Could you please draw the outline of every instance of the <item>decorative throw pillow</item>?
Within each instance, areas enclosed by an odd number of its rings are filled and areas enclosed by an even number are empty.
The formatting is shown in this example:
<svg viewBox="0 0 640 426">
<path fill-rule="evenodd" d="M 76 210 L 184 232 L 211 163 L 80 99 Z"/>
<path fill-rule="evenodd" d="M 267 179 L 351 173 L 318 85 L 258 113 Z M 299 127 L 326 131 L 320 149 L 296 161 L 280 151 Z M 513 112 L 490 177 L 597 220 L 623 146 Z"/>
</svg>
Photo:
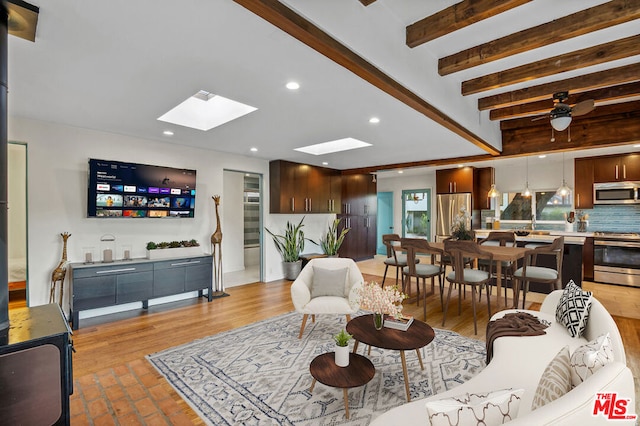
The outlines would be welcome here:
<svg viewBox="0 0 640 426">
<path fill-rule="evenodd" d="M 427 402 L 426 406 L 431 426 L 476 425 L 490 426 L 503 424 L 516 418 L 524 389 L 504 389 L 481 394 L 472 394 L 466 393 L 458 396 Z"/>
<path fill-rule="evenodd" d="M 591 303 L 592 293 L 584 290 L 571 280 L 565 288 L 557 306 L 556 313 L 556 320 L 565 326 L 572 337 L 581 337 L 587 324 Z"/>
<path fill-rule="evenodd" d="M 577 348 L 571 356 L 571 375 L 573 387 L 577 386 L 603 366 L 614 361 L 614 357 L 611 340 L 609 333 L 600 336 L 596 339 L 584 345 Z"/>
<path fill-rule="evenodd" d="M 561 397 L 571 390 L 571 372 L 569 346 L 564 346 L 547 366 L 544 371 L 540 380 L 533 399 L 531 410 L 534 410 L 552 401 Z"/>
<path fill-rule="evenodd" d="M 313 298 L 321 296 L 330 296 L 345 297 L 345 286 L 348 268 L 336 269 L 327 269 L 313 266 L 313 278 L 310 290 L 311 290 L 311 297 Z"/>
</svg>

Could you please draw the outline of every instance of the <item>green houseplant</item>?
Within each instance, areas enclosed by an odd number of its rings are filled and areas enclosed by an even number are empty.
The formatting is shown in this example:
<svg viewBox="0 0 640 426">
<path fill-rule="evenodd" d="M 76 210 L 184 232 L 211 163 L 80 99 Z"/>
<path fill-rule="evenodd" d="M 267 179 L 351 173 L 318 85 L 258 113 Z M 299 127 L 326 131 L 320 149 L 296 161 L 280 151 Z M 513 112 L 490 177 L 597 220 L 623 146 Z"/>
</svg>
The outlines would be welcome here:
<svg viewBox="0 0 640 426">
<path fill-rule="evenodd" d="M 343 242 L 346 235 L 350 229 L 346 227 L 339 233 L 338 231 L 338 227 L 342 219 L 337 217 L 329 226 L 328 230 L 324 236 L 320 239 L 319 244 L 312 240 L 311 241 L 320 246 L 324 253 L 328 256 L 338 256 L 338 251 Z"/>
<path fill-rule="evenodd" d="M 336 365 L 341 367 L 345 367 L 349 365 L 349 342 L 352 337 L 344 328 L 339 333 L 333 336 L 334 340 L 336 344 L 335 351 L 335 361 Z"/>
<path fill-rule="evenodd" d="M 304 248 L 305 241 L 304 232 L 302 231 L 304 216 L 296 226 L 288 221 L 286 227 L 284 235 L 274 233 L 265 227 L 265 229 L 272 237 L 276 248 L 283 258 L 285 278 L 291 280 L 295 280 L 301 269 L 301 261 L 299 257 Z"/>
</svg>

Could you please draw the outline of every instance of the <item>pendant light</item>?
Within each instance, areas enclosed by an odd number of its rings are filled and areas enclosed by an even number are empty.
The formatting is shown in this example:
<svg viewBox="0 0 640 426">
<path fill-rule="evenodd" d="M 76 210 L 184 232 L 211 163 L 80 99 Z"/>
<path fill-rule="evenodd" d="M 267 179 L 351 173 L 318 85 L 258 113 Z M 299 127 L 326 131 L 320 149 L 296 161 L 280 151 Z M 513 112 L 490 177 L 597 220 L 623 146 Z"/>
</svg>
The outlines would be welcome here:
<svg viewBox="0 0 640 426">
<path fill-rule="evenodd" d="M 555 192 L 559 195 L 563 197 L 568 195 L 571 191 L 571 188 L 566 184 L 565 175 L 565 164 L 564 153 L 563 151 L 562 158 L 562 163 L 563 175 L 562 186 L 558 188 L 559 189 Z"/>
<path fill-rule="evenodd" d="M 492 167 L 492 183 L 487 195 L 490 198 L 494 198 L 499 197 L 500 193 L 497 189 L 495 183 L 495 169 L 496 168 Z"/>
<path fill-rule="evenodd" d="M 521 195 L 524 197 L 531 197 L 532 194 L 529 188 L 528 179 L 528 157 L 526 157 L 526 184 L 525 188 L 522 192 Z"/>
</svg>

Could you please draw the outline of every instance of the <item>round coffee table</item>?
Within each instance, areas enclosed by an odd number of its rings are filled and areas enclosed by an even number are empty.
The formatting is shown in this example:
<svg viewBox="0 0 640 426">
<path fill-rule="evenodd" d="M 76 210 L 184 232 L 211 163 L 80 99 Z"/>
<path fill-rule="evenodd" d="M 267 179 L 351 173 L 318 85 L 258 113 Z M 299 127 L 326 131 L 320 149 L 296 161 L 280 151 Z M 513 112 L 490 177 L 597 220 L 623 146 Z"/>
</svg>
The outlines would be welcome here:
<svg viewBox="0 0 640 426">
<path fill-rule="evenodd" d="M 334 352 L 322 354 L 313 359 L 310 365 L 310 370 L 313 380 L 310 390 L 311 393 L 317 381 L 329 386 L 343 389 L 346 418 L 349 419 L 348 395 L 347 389 L 362 386 L 369 382 L 375 376 L 375 368 L 369 359 L 358 354 L 352 353 L 349 354 L 349 365 L 346 367 L 340 367 L 335 364 L 335 356 Z"/>
<path fill-rule="evenodd" d="M 432 327 L 425 323 L 414 319 L 414 321 L 406 331 L 397 330 L 384 327 L 380 330 L 376 330 L 373 323 L 373 314 L 356 317 L 350 320 L 346 327 L 346 331 L 353 336 L 356 341 L 352 352 L 356 353 L 358 346 L 358 342 L 384 349 L 395 350 L 399 351 L 401 357 L 407 401 L 410 401 L 409 382 L 405 354 L 405 350 L 415 350 L 422 370 L 424 370 L 423 364 L 419 349 L 432 342 L 435 337 L 435 333 Z"/>
</svg>

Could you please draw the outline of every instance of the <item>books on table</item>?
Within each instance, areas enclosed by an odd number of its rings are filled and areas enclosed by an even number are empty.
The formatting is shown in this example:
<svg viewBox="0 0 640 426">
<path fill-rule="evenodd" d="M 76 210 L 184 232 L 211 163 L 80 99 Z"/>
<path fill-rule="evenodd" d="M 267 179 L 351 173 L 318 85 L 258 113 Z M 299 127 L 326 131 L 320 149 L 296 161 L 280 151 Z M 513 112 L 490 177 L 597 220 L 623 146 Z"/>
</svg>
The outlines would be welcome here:
<svg viewBox="0 0 640 426">
<path fill-rule="evenodd" d="M 384 321 L 384 326 L 388 328 L 395 329 L 403 331 L 406 331 L 413 322 L 413 316 L 403 316 L 405 315 L 395 318 L 391 316 L 387 316 Z"/>
</svg>

